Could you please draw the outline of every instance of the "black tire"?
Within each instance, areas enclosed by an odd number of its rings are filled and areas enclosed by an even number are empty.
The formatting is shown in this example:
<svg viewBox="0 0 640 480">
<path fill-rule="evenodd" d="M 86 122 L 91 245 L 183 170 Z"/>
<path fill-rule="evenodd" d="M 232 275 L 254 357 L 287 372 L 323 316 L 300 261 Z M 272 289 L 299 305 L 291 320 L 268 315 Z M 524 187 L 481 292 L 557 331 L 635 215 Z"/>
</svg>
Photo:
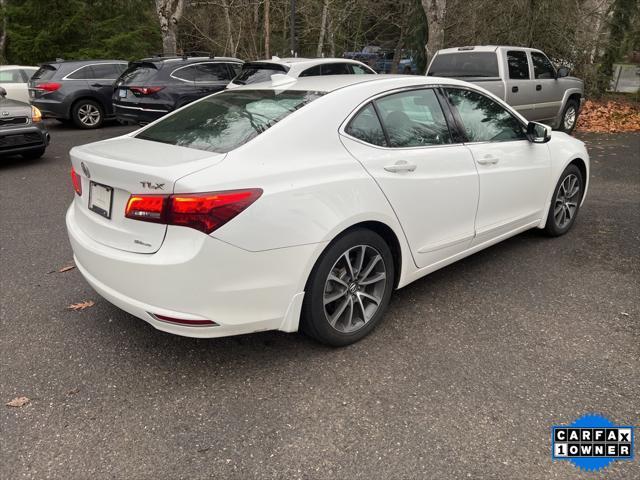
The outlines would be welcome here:
<svg viewBox="0 0 640 480">
<path fill-rule="evenodd" d="M 383 238 L 373 231 L 366 229 L 355 229 L 347 232 L 332 242 L 323 253 L 312 270 L 305 291 L 301 322 L 301 331 L 320 342 L 332 346 L 345 346 L 359 341 L 372 331 L 384 316 L 394 287 L 395 267 L 391 250 Z M 343 302 L 351 306 L 344 308 L 345 318 L 343 323 L 340 317 L 333 327 L 330 323 L 328 309 L 335 308 L 331 314 L 336 314 Z M 330 273 L 341 270 L 344 266 L 344 275 L 338 274 L 339 279 L 345 282 L 335 283 L 336 291 L 332 292 L 329 277 Z M 345 257 L 353 260 L 355 281 L 348 275 Z M 334 303 L 330 302 L 325 307 L 325 297 L 337 294 L 341 296 Z M 379 279 L 374 283 L 366 285 L 359 282 L 371 281 L 374 277 Z M 379 298 L 376 309 L 375 302 L 368 299 L 373 296 Z M 359 254 L 363 259 L 358 267 Z M 351 317 L 347 317 L 350 307 Z"/>
<path fill-rule="evenodd" d="M 45 152 L 45 147 L 41 147 L 41 148 L 31 150 L 23 152 L 21 154 L 23 158 L 30 160 L 32 160 L 40 158 Z"/>
<path fill-rule="evenodd" d="M 93 129 L 100 128 L 104 121 L 104 108 L 97 102 L 90 99 L 80 99 L 72 107 L 71 112 L 71 116 L 74 123 L 78 128 L 85 129 Z"/>
<path fill-rule="evenodd" d="M 564 109 L 560 120 L 560 124 L 558 130 L 562 131 L 568 134 L 571 134 L 575 128 L 577 124 L 580 106 L 578 101 L 574 99 L 569 99 L 566 104 Z"/>
<path fill-rule="evenodd" d="M 550 205 L 545 228 L 545 232 L 550 236 L 556 237 L 567 233 L 573 225 L 579 212 L 580 204 L 584 191 L 584 181 L 580 169 L 575 165 L 571 163 L 564 171 L 560 177 L 554 191 Z M 562 192 L 566 192 L 567 179 L 571 179 L 572 176 L 577 179 L 577 185 L 578 189 L 575 194 L 568 197 Z M 571 205 L 575 202 L 575 208 L 571 212 Z M 570 220 L 564 221 L 569 213 L 570 211 Z"/>
</svg>

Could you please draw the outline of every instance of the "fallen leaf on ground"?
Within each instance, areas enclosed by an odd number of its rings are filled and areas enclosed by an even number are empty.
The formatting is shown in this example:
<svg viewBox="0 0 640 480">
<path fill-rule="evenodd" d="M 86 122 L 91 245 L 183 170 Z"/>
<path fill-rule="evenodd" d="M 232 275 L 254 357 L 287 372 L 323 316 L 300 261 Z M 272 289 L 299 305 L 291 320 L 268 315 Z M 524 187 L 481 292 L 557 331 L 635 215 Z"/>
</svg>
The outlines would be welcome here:
<svg viewBox="0 0 640 480">
<path fill-rule="evenodd" d="M 577 129 L 584 132 L 605 133 L 630 132 L 635 132 L 640 131 L 640 106 L 637 102 L 612 100 L 586 100 L 580 112 L 578 120 Z"/>
<path fill-rule="evenodd" d="M 96 303 L 91 300 L 72 304 L 67 307 L 67 309 L 75 311 L 82 310 L 91 307 Z"/>
<path fill-rule="evenodd" d="M 80 388 L 75 388 L 73 389 L 68 391 L 67 394 L 69 396 L 74 395 L 80 392 Z"/>
<path fill-rule="evenodd" d="M 71 265 L 63 267 L 56 272 L 60 273 L 63 273 L 76 268 L 75 265 Z"/>
<path fill-rule="evenodd" d="M 10 401 L 6 403 L 6 406 L 13 407 L 22 407 L 29 403 L 30 401 L 31 400 L 27 397 L 23 396 L 21 397 L 17 397 Z"/>
</svg>

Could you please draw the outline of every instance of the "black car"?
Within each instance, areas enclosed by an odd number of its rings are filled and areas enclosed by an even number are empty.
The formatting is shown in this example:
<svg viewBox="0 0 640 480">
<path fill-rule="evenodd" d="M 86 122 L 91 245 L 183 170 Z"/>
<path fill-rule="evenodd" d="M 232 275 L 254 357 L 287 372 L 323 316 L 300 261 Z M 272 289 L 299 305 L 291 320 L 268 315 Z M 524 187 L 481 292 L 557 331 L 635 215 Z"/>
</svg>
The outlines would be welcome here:
<svg viewBox="0 0 640 480">
<path fill-rule="evenodd" d="M 188 57 L 154 57 L 132 62 L 116 83 L 113 95 L 113 106 L 118 120 L 139 123 L 148 123 L 180 107 L 200 98 L 222 90 L 241 69 L 243 61 L 235 58 L 221 57 Z"/>
<path fill-rule="evenodd" d="M 41 115 L 38 109 L 26 103 L 6 98 L 6 90 L 0 86 L 0 158 L 20 153 L 24 158 L 33 159 L 41 157 L 44 153 L 50 139 L 49 134 L 43 124 Z"/>
<path fill-rule="evenodd" d="M 81 61 L 59 61 L 42 64 L 29 81 L 29 91 L 31 103 L 40 109 L 45 117 L 51 117 L 64 121 L 71 120 L 79 127 L 85 129 L 99 128 L 106 118 L 113 117 L 114 113 L 111 100 L 114 82 L 127 67 L 127 62 L 119 60 L 85 60 Z"/>
</svg>

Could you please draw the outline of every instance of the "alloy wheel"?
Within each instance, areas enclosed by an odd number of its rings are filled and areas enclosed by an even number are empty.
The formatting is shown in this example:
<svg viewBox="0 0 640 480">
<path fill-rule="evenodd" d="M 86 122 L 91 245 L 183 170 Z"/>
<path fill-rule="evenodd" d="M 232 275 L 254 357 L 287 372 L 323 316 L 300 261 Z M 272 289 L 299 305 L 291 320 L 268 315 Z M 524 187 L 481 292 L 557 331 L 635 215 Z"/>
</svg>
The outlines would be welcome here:
<svg viewBox="0 0 640 480">
<path fill-rule="evenodd" d="M 383 299 L 387 277 L 386 267 L 382 255 L 374 248 L 368 245 L 357 245 L 344 252 L 333 265 L 325 283 L 323 298 L 325 316 L 330 326 L 342 333 L 351 333 L 357 331 L 369 322 L 378 310 Z"/>
<path fill-rule="evenodd" d="M 91 127 L 95 126 L 99 123 L 101 114 L 99 109 L 95 105 L 89 104 L 82 104 L 78 109 L 78 117 L 81 123 L 86 126 Z"/>
<path fill-rule="evenodd" d="M 574 218 L 578 205 L 580 190 L 580 182 L 578 178 L 575 174 L 569 174 L 564 179 L 560 185 L 556 196 L 554 208 L 554 217 L 557 227 L 561 229 L 565 228 Z"/>
</svg>

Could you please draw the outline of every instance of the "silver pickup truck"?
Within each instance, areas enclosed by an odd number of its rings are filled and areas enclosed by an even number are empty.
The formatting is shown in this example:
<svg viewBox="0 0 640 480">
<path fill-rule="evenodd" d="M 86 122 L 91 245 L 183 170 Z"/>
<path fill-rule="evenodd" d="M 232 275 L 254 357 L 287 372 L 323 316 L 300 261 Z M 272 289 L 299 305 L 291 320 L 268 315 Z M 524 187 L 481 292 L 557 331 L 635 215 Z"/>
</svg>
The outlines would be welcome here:
<svg viewBox="0 0 640 480">
<path fill-rule="evenodd" d="M 575 127 L 584 96 L 583 80 L 569 76 L 569 69 L 565 67 L 556 68 L 542 51 L 530 48 L 499 46 L 470 46 L 439 50 L 433 58 L 427 70 L 427 75 L 432 76 L 458 78 L 478 85 L 498 96 L 516 109 L 529 120 L 545 123 L 554 128 L 570 133 Z"/>
</svg>

